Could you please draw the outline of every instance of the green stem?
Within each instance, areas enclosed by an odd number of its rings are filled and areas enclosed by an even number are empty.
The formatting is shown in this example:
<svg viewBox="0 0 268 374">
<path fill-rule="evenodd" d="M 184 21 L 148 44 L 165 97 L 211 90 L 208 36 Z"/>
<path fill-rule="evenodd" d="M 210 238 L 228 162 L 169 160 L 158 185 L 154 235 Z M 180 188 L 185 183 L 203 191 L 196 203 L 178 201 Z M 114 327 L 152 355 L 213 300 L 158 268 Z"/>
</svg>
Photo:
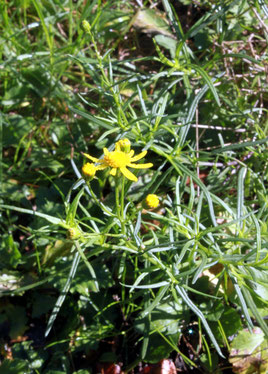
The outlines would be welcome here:
<svg viewBox="0 0 268 374">
<path fill-rule="evenodd" d="M 121 195 L 121 216 L 124 221 L 124 198 L 125 192 L 124 194 L 125 184 L 125 178 L 126 177 L 122 176 L 122 180 Z"/>
<path fill-rule="evenodd" d="M 124 236 L 126 232 L 125 228 L 124 211 L 124 177 L 122 177 L 116 176 L 115 198 L 116 200 L 116 208 L 117 216 L 121 224 L 122 235 L 123 234 Z M 121 200 L 120 197 L 120 181 L 122 181 L 121 190 Z"/>
<path fill-rule="evenodd" d="M 116 209 L 116 210 L 118 218 L 120 221 L 121 223 L 121 217 L 120 200 L 119 182 L 120 178 L 118 176 L 114 177 L 116 178 L 115 195 Z"/>
<path fill-rule="evenodd" d="M 90 37 L 93 45 L 94 50 L 96 54 L 100 71 L 102 76 L 104 85 L 107 87 L 112 94 L 114 100 L 118 110 L 118 116 L 117 116 L 119 126 L 120 126 L 124 131 L 128 124 L 128 122 L 126 116 L 122 108 L 120 101 L 120 97 L 119 95 L 113 87 L 113 82 L 110 82 L 110 81 L 105 71 L 103 63 L 103 58 L 101 54 L 100 54 L 93 34 L 89 28 L 86 32 Z M 121 118 L 123 118 L 123 122 L 122 124 Z"/>
<path fill-rule="evenodd" d="M 110 216 L 114 216 L 114 214 L 106 208 L 104 204 L 99 201 L 96 196 L 91 187 L 90 182 L 86 181 L 86 183 L 90 191 L 91 195 L 91 196 L 96 204 L 104 211 Z"/>
</svg>

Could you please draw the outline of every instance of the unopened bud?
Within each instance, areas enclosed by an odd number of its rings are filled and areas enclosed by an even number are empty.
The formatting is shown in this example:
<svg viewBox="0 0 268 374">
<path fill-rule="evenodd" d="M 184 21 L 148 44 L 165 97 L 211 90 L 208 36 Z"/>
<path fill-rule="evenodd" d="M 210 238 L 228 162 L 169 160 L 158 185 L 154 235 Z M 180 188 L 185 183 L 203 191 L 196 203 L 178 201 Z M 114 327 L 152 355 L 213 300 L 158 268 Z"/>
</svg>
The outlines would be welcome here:
<svg viewBox="0 0 268 374">
<path fill-rule="evenodd" d="M 145 204 L 147 208 L 154 209 L 158 207 L 159 203 L 159 199 L 157 195 L 153 194 L 148 194 L 145 199 Z"/>
<path fill-rule="evenodd" d="M 91 27 L 88 21 L 84 20 L 83 19 L 82 24 L 84 31 L 90 33 L 91 31 Z"/>
<path fill-rule="evenodd" d="M 126 138 L 122 139 L 121 139 L 117 142 L 116 143 L 116 149 L 120 150 L 127 153 L 130 152 L 131 144 L 130 140 Z"/>
<path fill-rule="evenodd" d="M 97 170 L 94 164 L 92 163 L 87 163 L 83 165 L 82 170 L 83 173 L 86 178 L 91 180 L 92 179 L 93 179 L 96 173 L 96 169 Z"/>
</svg>

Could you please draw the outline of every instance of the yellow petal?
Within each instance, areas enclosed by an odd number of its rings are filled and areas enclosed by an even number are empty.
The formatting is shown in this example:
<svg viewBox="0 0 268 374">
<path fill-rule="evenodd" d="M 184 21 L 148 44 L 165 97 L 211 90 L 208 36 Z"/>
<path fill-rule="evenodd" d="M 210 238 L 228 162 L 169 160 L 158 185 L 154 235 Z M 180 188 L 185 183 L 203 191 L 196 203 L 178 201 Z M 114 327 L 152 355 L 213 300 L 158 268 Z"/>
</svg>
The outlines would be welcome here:
<svg viewBox="0 0 268 374">
<path fill-rule="evenodd" d="M 110 175 L 115 176 L 116 174 L 117 169 L 116 168 L 112 168 L 110 172 Z"/>
<path fill-rule="evenodd" d="M 105 156 L 109 155 L 109 152 L 107 148 L 103 148 L 103 151 Z"/>
<path fill-rule="evenodd" d="M 89 155 L 90 154 L 82 153 L 84 156 L 94 162 L 99 162 L 99 159 L 96 158 Z"/>
<path fill-rule="evenodd" d="M 99 165 L 95 167 L 97 168 L 95 169 L 99 170 L 103 170 L 107 168 L 107 165 Z"/>
<path fill-rule="evenodd" d="M 136 182 L 138 180 L 136 176 L 132 173 L 125 167 L 121 167 L 120 170 L 125 177 L 132 181 Z"/>
<path fill-rule="evenodd" d="M 131 157 L 131 162 L 135 162 L 139 160 L 144 157 L 147 153 L 147 151 L 145 151 L 141 152 L 141 153 L 137 155 L 132 158 Z"/>
<path fill-rule="evenodd" d="M 153 165 L 152 163 L 140 164 L 130 164 L 132 163 L 128 164 L 129 167 L 137 169 L 144 169 L 152 167 Z"/>
</svg>

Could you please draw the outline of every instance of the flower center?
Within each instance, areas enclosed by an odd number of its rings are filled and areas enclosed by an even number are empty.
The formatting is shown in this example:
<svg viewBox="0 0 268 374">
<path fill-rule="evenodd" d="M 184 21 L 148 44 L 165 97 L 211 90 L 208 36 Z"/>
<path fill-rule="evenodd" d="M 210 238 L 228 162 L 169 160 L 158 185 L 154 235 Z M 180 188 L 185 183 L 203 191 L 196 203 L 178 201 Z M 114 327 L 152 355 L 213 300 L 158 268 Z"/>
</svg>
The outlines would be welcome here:
<svg viewBox="0 0 268 374">
<path fill-rule="evenodd" d="M 130 156 L 124 152 L 120 151 L 112 151 L 114 152 L 109 152 L 109 154 L 104 156 L 104 160 L 107 165 L 113 168 L 119 168 L 127 166 L 130 162 Z"/>
</svg>

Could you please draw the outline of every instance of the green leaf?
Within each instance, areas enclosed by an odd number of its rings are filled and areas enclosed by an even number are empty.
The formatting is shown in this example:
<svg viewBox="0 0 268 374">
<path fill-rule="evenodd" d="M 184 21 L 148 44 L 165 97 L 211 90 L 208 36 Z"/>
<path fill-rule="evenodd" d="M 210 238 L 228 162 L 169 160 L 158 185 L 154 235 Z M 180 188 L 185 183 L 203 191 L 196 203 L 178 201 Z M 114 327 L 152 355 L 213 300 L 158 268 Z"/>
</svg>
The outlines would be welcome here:
<svg viewBox="0 0 268 374">
<path fill-rule="evenodd" d="M 172 351 L 174 350 L 174 346 L 176 346 L 178 342 L 178 333 L 174 336 L 170 335 L 166 338 L 167 340 L 163 339 L 163 337 L 156 333 L 154 333 L 154 334 L 150 336 L 146 355 L 144 359 L 145 362 L 152 363 L 158 363 L 160 360 L 165 358 L 169 356 Z M 170 340 L 170 343 L 167 342 Z"/>
<path fill-rule="evenodd" d="M 66 223 L 71 226 L 73 226 L 75 223 L 75 218 L 77 209 L 80 199 L 82 196 L 84 192 L 84 188 L 81 188 L 81 189 L 74 199 L 70 206 L 69 207 L 66 218 Z"/>
<path fill-rule="evenodd" d="M 37 292 L 33 293 L 32 300 L 32 318 L 38 318 L 43 315 L 47 313 L 51 310 L 52 310 L 54 305 L 55 305 L 56 298 L 45 293 L 41 291 L 42 292 Z"/>
<path fill-rule="evenodd" d="M 140 30 L 144 33 L 155 34 L 160 34 L 172 37 L 173 39 L 173 35 L 170 31 L 169 24 L 165 17 L 165 14 L 161 12 L 154 9 L 150 9 L 146 8 L 148 9 L 139 9 L 135 16 L 133 18 L 131 22 L 132 25 L 136 28 Z"/>
<path fill-rule="evenodd" d="M 222 315 L 224 311 L 224 306 L 222 302 L 222 301 L 209 300 L 206 302 L 202 302 L 204 303 L 200 304 L 200 310 L 202 310 L 206 319 L 210 321 L 215 321 L 219 320 Z"/>
<path fill-rule="evenodd" d="M 31 215 L 35 215 L 42 218 L 46 219 L 49 222 L 58 225 L 62 225 L 60 226 L 66 227 L 65 221 L 55 217 L 47 215 L 48 214 L 41 213 L 37 211 L 26 209 L 8 205 L 0 204 L 0 208 L 8 209 L 16 211 L 23 213 L 26 213 Z"/>
<path fill-rule="evenodd" d="M 242 286 L 241 287 L 242 291 L 244 295 L 246 302 L 259 325 L 262 329 L 268 339 L 268 328 L 266 323 L 262 317 L 253 298 L 252 297 L 250 292 L 246 287 Z"/>
<path fill-rule="evenodd" d="M 242 324 L 241 319 L 239 313 L 235 310 L 233 308 L 229 307 L 222 315 L 220 319 L 223 329 L 227 337 L 229 337 L 236 333 L 242 328 Z"/>
<path fill-rule="evenodd" d="M 40 369 L 48 355 L 47 351 L 45 350 L 40 349 L 40 350 L 35 347 L 34 346 L 34 342 L 29 340 L 27 341 L 26 341 L 15 344 L 12 348 L 13 357 L 15 358 L 22 359 L 27 362 L 28 360 L 28 364 L 31 369 Z"/>
<path fill-rule="evenodd" d="M 33 0 L 33 3 L 35 7 L 41 22 L 45 35 L 47 43 L 51 53 L 52 53 L 53 45 L 53 41 L 52 36 L 51 36 L 47 27 L 45 19 L 43 13 L 42 7 L 42 3 L 39 2 L 35 0 Z"/>
<path fill-rule="evenodd" d="M 46 246 L 43 256 L 42 260 L 42 264 L 46 266 L 51 266 L 57 258 L 60 258 L 64 256 L 68 256 L 74 243 L 70 240 L 55 240 L 57 241 Z"/>
<path fill-rule="evenodd" d="M 79 271 L 73 281 L 70 290 L 71 294 L 77 292 L 83 296 L 88 297 L 91 292 L 96 292 L 96 288 L 95 281 L 89 273 L 87 269 L 80 267 Z M 99 288 L 106 289 L 113 286 L 114 282 L 112 278 L 111 274 L 109 270 L 105 264 L 98 264 L 95 271 L 98 282 Z"/>
<path fill-rule="evenodd" d="M 246 176 L 247 168 L 243 167 L 239 170 L 238 177 L 237 196 L 237 219 L 239 219 L 243 216 L 244 204 L 244 180 Z M 239 224 L 240 228 L 241 230 L 243 226 L 243 220 L 241 220 Z"/>
<path fill-rule="evenodd" d="M 219 359 L 218 355 L 214 352 L 213 351 L 210 355 L 203 353 L 200 356 L 200 360 L 202 364 L 209 373 L 217 372 L 218 365 L 219 363 Z"/>
<path fill-rule="evenodd" d="M 219 107 L 221 104 L 219 98 L 219 97 L 215 88 L 212 81 L 208 75 L 205 70 L 197 65 L 192 64 L 188 66 L 193 69 L 199 73 L 202 77 L 210 89 Z"/>
<path fill-rule="evenodd" d="M 108 121 L 101 120 L 93 116 L 86 112 L 71 106 L 68 108 L 73 112 L 83 117 L 84 118 L 89 120 L 98 127 L 103 127 L 109 130 L 113 129 L 112 125 L 108 123 Z"/>
<path fill-rule="evenodd" d="M 185 309 L 182 304 L 179 305 L 173 301 L 172 301 L 161 304 L 153 309 L 153 310 L 150 314 L 151 318 L 150 325 L 150 332 L 158 331 L 163 333 L 166 335 L 170 335 L 174 334 L 178 332 L 181 319 L 185 319 L 186 316 Z M 135 322 L 135 327 L 138 332 L 143 333 L 145 326 L 147 316 L 141 318 L 137 318 Z"/>
<path fill-rule="evenodd" d="M 183 288 L 177 285 L 176 284 L 175 288 L 180 296 L 190 309 L 200 318 L 203 325 L 218 353 L 221 357 L 224 357 L 219 346 L 217 341 L 210 327 L 207 322 L 205 317 L 200 309 L 196 307 L 196 306 L 191 300 Z"/>
<path fill-rule="evenodd" d="M 177 45 L 177 41 L 172 38 L 169 37 L 164 35 L 156 35 L 154 38 L 159 45 L 169 50 L 170 54 L 172 59 L 175 59 Z"/>
<path fill-rule="evenodd" d="M 5 319 L 8 324 L 9 328 L 9 335 L 11 339 L 16 339 L 24 334 L 25 331 L 27 327 L 26 325 L 28 319 L 26 315 L 26 311 L 25 307 L 19 306 L 20 305 L 11 304 L 7 302 L 6 305 L 0 305 L 0 310 L 1 314 L 3 314 Z"/>
<path fill-rule="evenodd" d="M 80 256 L 78 252 L 76 252 L 72 264 L 67 280 L 60 295 L 57 300 L 49 319 L 46 330 L 45 335 L 46 336 L 48 336 L 51 329 L 57 316 L 64 301 L 70 288 L 72 279 L 73 279 L 76 273 L 78 265 L 80 260 Z"/>
<path fill-rule="evenodd" d="M 19 263 L 22 256 L 18 248 L 18 246 L 16 242 L 14 242 L 13 237 L 11 234 L 4 234 L 2 237 L 3 242 L 4 246 L 4 250 L 0 249 L 1 257 L 3 258 L 3 262 L 10 265 L 12 268 L 16 268 Z"/>
<path fill-rule="evenodd" d="M 256 268 L 250 267 L 246 269 L 248 273 L 250 273 L 252 280 L 248 280 L 249 285 L 250 283 L 250 288 L 253 289 L 256 294 L 260 296 L 263 300 L 267 302 L 268 298 L 268 270 L 259 270 Z"/>
<path fill-rule="evenodd" d="M 75 241 L 75 245 L 78 252 L 85 264 L 88 269 L 91 276 L 94 282 L 93 284 L 94 286 L 93 290 L 94 292 L 98 292 L 99 290 L 99 286 L 97 278 L 94 270 L 91 264 L 87 259 L 84 253 L 84 252 L 80 246 L 78 241 Z"/>
<path fill-rule="evenodd" d="M 250 354 L 260 345 L 261 345 L 264 340 L 264 334 L 260 328 L 256 327 L 257 328 L 254 328 L 252 333 L 251 333 L 247 330 L 243 330 L 239 332 L 237 337 L 235 338 L 231 344 L 231 348 L 237 350 L 239 350 L 240 354 Z"/>
<path fill-rule="evenodd" d="M 2 363 L 0 367 L 0 374 L 16 374 L 21 373 L 30 374 L 31 371 L 30 371 L 28 363 L 24 360 L 18 359 L 11 360 L 5 359 Z"/>
<path fill-rule="evenodd" d="M 231 344 L 231 350 L 229 358 L 229 362 L 232 364 L 234 372 L 238 372 L 241 374 L 256 373 L 256 367 L 258 373 L 265 374 L 268 370 L 268 340 L 264 338 L 264 334 L 260 328 L 257 327 L 253 329 L 252 335 L 249 331 L 245 330 L 240 331 L 238 335 Z"/>
<path fill-rule="evenodd" d="M 256 146 L 262 144 L 268 143 L 268 137 L 266 137 L 266 138 L 254 141 L 249 141 L 236 144 L 229 145 L 222 148 L 218 148 L 214 150 L 211 151 L 212 154 L 216 154 L 221 153 L 228 151 L 234 151 L 243 148 L 247 147 Z"/>
<path fill-rule="evenodd" d="M 208 203 L 211 219 L 214 226 L 217 227 L 216 217 L 215 216 L 212 199 L 211 198 L 210 193 L 206 187 L 195 174 L 188 169 L 185 165 L 183 165 L 177 161 L 172 160 L 174 159 L 168 158 L 171 163 L 175 168 L 176 170 L 180 171 L 180 168 L 184 174 L 190 176 L 191 176 L 195 183 L 199 185 L 202 191 L 203 191 Z"/>
</svg>

